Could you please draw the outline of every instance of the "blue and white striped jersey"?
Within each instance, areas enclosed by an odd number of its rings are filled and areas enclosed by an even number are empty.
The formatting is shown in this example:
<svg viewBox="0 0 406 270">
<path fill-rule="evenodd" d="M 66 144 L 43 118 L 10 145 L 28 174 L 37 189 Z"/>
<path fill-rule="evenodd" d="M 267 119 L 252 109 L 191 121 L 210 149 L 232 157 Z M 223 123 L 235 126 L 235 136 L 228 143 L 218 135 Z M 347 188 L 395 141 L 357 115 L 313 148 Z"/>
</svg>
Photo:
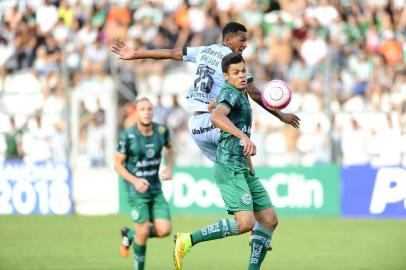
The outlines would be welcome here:
<svg viewBox="0 0 406 270">
<path fill-rule="evenodd" d="M 222 57 L 232 52 L 230 48 L 221 44 L 214 44 L 209 46 L 191 47 L 185 47 L 183 50 L 183 62 L 192 62 L 197 64 L 197 70 L 195 75 L 195 79 L 193 85 L 189 89 L 187 96 L 187 100 L 188 110 L 192 112 L 200 111 L 204 112 L 208 112 L 208 105 L 220 92 L 225 82 L 221 66 Z M 248 73 L 248 83 L 253 81 L 252 75 Z"/>
</svg>

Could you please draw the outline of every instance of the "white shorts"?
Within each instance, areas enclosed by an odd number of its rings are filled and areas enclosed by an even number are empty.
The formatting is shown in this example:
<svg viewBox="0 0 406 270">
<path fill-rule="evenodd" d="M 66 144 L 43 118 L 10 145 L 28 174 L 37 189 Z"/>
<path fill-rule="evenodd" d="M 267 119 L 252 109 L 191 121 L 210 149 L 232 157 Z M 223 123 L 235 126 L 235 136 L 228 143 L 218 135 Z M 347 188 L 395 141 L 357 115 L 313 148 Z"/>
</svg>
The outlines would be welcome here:
<svg viewBox="0 0 406 270">
<path fill-rule="evenodd" d="M 211 113 L 204 113 L 195 116 L 193 115 L 189 118 L 188 125 L 189 131 L 192 137 L 205 156 L 209 158 L 210 160 L 214 162 L 216 158 L 216 154 L 218 142 L 220 137 L 220 128 L 215 128 L 211 121 L 210 122 Z"/>
</svg>

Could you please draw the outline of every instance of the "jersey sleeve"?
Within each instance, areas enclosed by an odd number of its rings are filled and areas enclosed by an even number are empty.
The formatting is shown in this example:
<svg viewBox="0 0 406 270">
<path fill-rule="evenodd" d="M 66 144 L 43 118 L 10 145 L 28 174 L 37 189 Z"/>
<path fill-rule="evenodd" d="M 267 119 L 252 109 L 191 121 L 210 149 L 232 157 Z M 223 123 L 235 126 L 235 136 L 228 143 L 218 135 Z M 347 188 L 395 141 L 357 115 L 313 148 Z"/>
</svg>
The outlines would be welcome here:
<svg viewBox="0 0 406 270">
<path fill-rule="evenodd" d="M 117 152 L 118 152 L 124 155 L 127 155 L 128 151 L 128 135 L 126 131 L 122 131 L 120 134 L 117 147 Z"/>
<path fill-rule="evenodd" d="M 164 144 L 165 146 L 169 144 L 170 144 L 170 133 L 168 128 L 166 128 L 164 135 Z"/>
<path fill-rule="evenodd" d="M 204 47 L 184 47 L 183 50 L 183 61 L 186 62 L 191 62 L 196 63 L 196 60 L 197 56 Z"/>
<path fill-rule="evenodd" d="M 170 142 L 170 136 L 168 127 L 167 127 L 164 125 L 158 125 L 157 130 L 159 134 L 160 140 L 162 140 L 163 146 L 165 146 L 169 144 Z"/>
<path fill-rule="evenodd" d="M 217 106 L 221 104 L 223 104 L 227 106 L 230 110 L 235 107 L 236 107 L 238 100 L 238 94 L 228 88 L 223 88 L 217 98 Z"/>
</svg>

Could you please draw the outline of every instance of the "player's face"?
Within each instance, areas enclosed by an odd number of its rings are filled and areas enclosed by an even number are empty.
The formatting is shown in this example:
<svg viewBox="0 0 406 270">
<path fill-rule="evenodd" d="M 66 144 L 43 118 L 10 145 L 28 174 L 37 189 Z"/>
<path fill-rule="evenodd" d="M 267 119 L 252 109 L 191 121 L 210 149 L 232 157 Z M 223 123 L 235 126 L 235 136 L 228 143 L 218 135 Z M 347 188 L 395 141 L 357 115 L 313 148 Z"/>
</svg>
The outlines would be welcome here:
<svg viewBox="0 0 406 270">
<path fill-rule="evenodd" d="M 138 102 L 136 108 L 136 113 L 138 122 L 143 125 L 146 126 L 150 125 L 152 123 L 153 113 L 153 108 L 152 104 L 148 101 L 147 100 L 143 100 L 143 101 Z"/>
<path fill-rule="evenodd" d="M 240 31 L 235 34 L 232 34 L 227 37 L 226 44 L 234 53 L 242 53 L 245 49 L 247 47 L 247 43 L 248 37 L 247 32 L 244 32 Z"/>
<path fill-rule="evenodd" d="M 235 64 L 231 64 L 228 69 L 227 73 L 224 73 L 224 76 L 227 82 L 236 88 L 241 90 L 246 88 L 247 84 L 247 73 L 245 65 L 242 61 L 241 63 Z"/>
</svg>

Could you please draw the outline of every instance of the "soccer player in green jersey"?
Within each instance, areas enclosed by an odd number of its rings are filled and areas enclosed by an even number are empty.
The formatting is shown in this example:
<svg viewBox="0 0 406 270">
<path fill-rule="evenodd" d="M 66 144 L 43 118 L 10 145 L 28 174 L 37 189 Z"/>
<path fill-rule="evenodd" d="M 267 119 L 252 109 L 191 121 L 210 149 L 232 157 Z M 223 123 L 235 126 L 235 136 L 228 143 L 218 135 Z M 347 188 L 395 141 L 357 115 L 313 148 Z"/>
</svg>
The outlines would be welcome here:
<svg viewBox="0 0 406 270">
<path fill-rule="evenodd" d="M 163 195 L 158 174 L 161 161 L 161 152 L 164 146 L 167 148 L 167 165 L 160 175 L 162 180 L 167 180 L 171 179 L 174 160 L 173 148 L 170 142 L 168 128 L 163 125 L 157 124 L 152 122 L 153 112 L 153 107 L 150 101 L 146 98 L 142 98 L 137 100 L 135 104 L 137 121 L 136 124 L 121 132 L 118 145 L 115 163 L 115 168 L 118 173 L 125 181 L 128 198 L 128 202 L 132 209 L 131 215 L 134 223 L 134 229 L 124 228 L 121 230 L 122 240 L 120 247 L 120 252 L 122 256 L 127 257 L 132 242 L 133 246 L 135 265 L 135 269 L 140 270 L 144 269 L 147 239 L 153 237 L 164 237 L 169 235 L 171 231 L 171 218 L 169 206 Z"/>
<path fill-rule="evenodd" d="M 256 146 L 250 139 L 252 120 L 252 111 L 245 89 L 247 85 L 247 73 L 244 60 L 241 54 L 231 53 L 222 58 L 222 68 L 226 82 L 216 100 L 217 105 L 212 115 L 212 121 L 215 126 L 221 129 L 221 133 L 219 142 L 214 170 L 216 183 L 220 191 L 228 212 L 234 217 L 220 220 L 213 224 L 191 233 L 177 233 L 175 237 L 174 259 L 176 269 L 181 269 L 185 255 L 195 245 L 201 242 L 213 240 L 253 231 L 251 246 L 251 252 L 248 265 L 248 270 L 260 269 L 261 264 L 271 244 L 271 239 L 278 222 L 276 214 L 266 190 L 254 173 L 249 157 L 256 154 Z"/>
</svg>

